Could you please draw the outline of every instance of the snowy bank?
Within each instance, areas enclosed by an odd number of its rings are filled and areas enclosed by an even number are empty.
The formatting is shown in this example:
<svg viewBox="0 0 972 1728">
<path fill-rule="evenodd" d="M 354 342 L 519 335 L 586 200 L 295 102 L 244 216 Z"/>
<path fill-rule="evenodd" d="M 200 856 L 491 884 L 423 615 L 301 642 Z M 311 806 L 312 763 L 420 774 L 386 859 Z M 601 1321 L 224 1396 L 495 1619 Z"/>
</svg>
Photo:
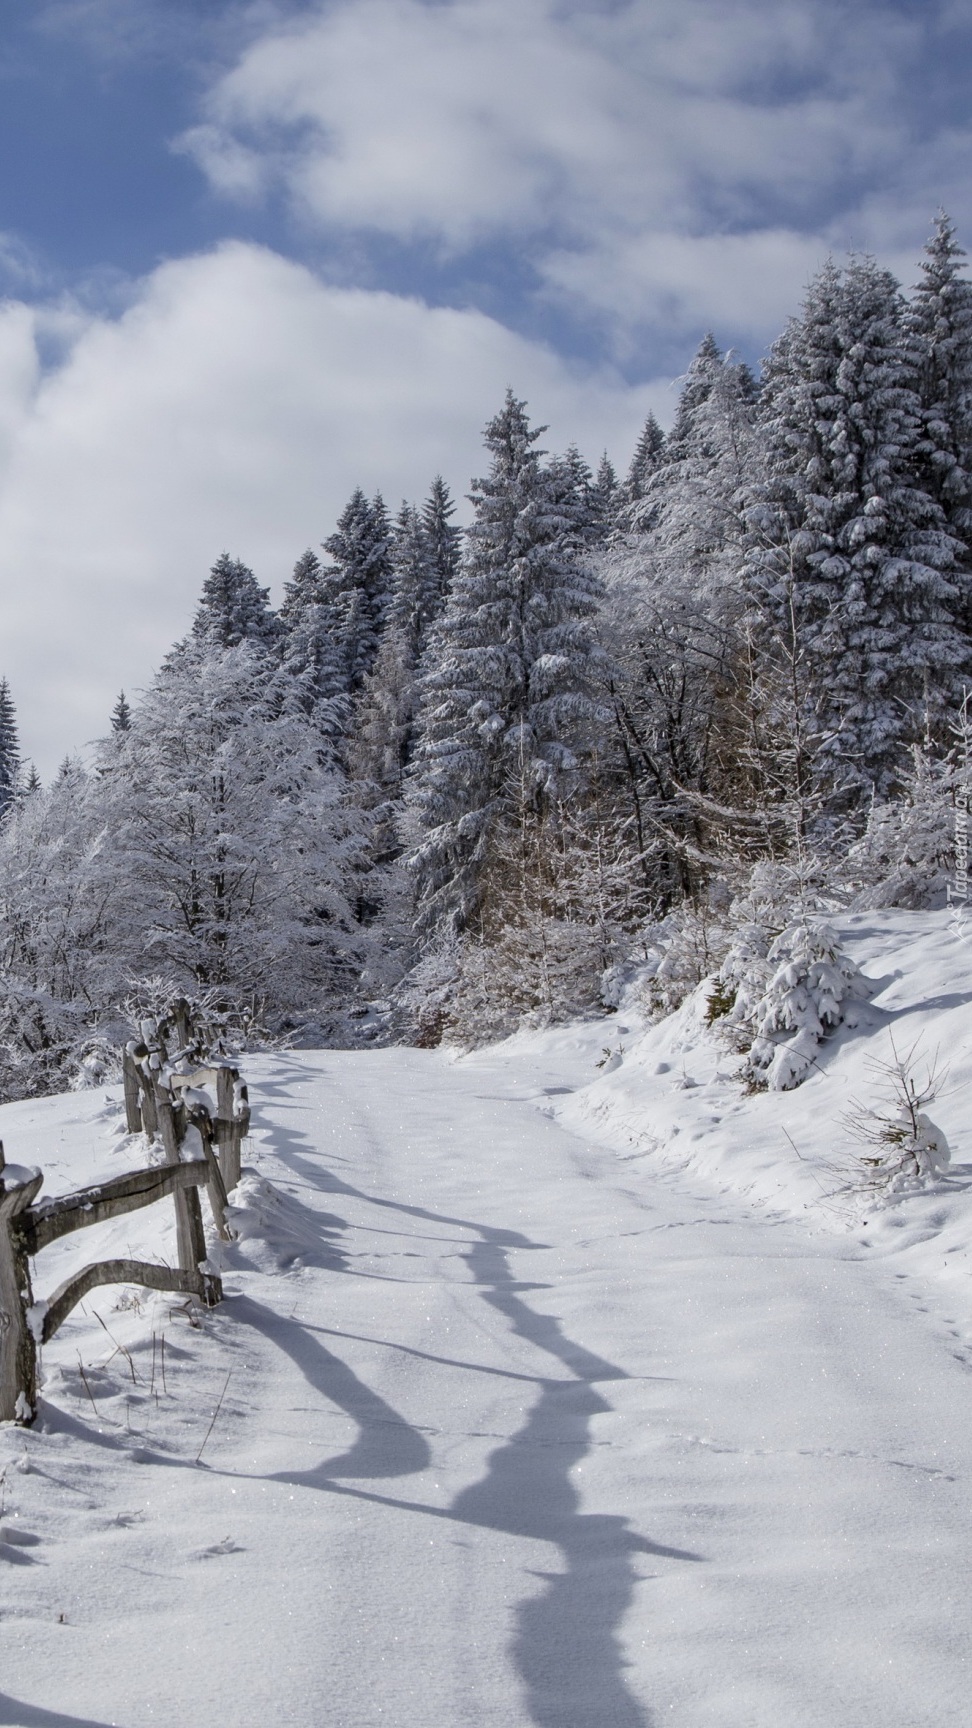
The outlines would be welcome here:
<svg viewBox="0 0 972 1728">
<path fill-rule="evenodd" d="M 968 1121 L 972 1093 L 972 937 L 949 911 L 880 910 L 848 915 L 834 922 L 846 950 L 873 985 L 869 1001 L 854 1003 L 851 1019 L 823 1041 L 807 1079 L 792 1091 L 752 1091 L 725 1020 L 709 1021 L 710 980 L 703 983 L 675 1013 L 652 1025 L 627 1001 L 613 1018 L 542 1032 L 523 1031 L 477 1060 L 503 1062 L 562 1081 L 545 1087 L 544 1107 L 568 1128 L 611 1147 L 632 1172 L 682 1171 L 775 1216 L 797 1216 L 811 1228 L 851 1233 L 874 1254 L 907 1252 L 911 1270 L 945 1277 L 972 1288 L 972 1134 Z M 920 1079 L 931 1069 L 942 1077 L 931 1112 L 952 1153 L 948 1173 L 909 1192 L 875 1194 L 863 1160 L 870 1151 L 846 1120 L 860 1108 L 889 1109 L 888 1080 L 877 1070 L 896 1053 L 912 1060 Z"/>
</svg>

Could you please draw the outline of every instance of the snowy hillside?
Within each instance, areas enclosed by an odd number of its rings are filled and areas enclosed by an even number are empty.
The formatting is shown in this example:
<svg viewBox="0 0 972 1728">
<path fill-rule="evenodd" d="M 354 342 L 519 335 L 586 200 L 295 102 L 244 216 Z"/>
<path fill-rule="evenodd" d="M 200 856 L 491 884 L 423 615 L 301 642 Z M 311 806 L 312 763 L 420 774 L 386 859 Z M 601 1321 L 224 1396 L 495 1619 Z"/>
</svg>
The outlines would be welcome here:
<svg viewBox="0 0 972 1728">
<path fill-rule="evenodd" d="M 865 1026 L 839 1036 L 814 1077 L 795 1093 L 744 1097 L 728 1075 L 732 1065 L 691 1007 L 646 1032 L 626 1017 L 515 1040 L 468 1058 L 407 1049 L 289 1054 L 251 1060 L 254 1130 L 225 1268 L 226 1303 L 199 1321 L 177 1299 L 119 1290 L 94 1292 L 45 1350 L 43 1412 L 34 1430 L 0 1429 L 0 1722 L 11 1728 L 203 1728 L 228 1719 L 244 1728 L 380 1728 L 647 1728 L 663 1720 L 687 1728 L 958 1727 L 967 1720 L 965 1561 L 972 1532 L 967 1376 L 972 1357 L 965 1091 L 970 1053 L 966 951 L 941 917 L 883 913 L 846 924 L 856 958 L 881 980 Z M 952 1073 L 933 1114 L 953 1144 L 953 1176 L 933 1190 L 863 1213 L 830 1198 L 846 1099 L 866 1090 L 865 1058 L 890 1032 L 940 1050 Z M 118 1095 L 102 1090 L 2 1108 L 0 1126 L 10 1159 L 43 1165 L 51 1193 L 133 1166 L 141 1148 L 124 1134 Z M 168 1202 L 45 1250 L 34 1267 L 40 1297 L 76 1262 L 115 1250 L 171 1255 Z M 620 1064 L 595 1069 L 609 1030 Z"/>
<path fill-rule="evenodd" d="M 738 1078 L 742 1066 L 720 1021 L 708 1023 L 709 984 L 702 985 L 673 1016 L 647 1028 L 637 1015 L 624 1016 L 599 1038 L 604 1072 L 555 1106 L 564 1124 L 605 1141 L 639 1172 L 661 1165 L 701 1176 L 718 1191 L 732 1193 L 773 1213 L 800 1216 L 810 1227 L 852 1232 L 863 1248 L 882 1254 L 908 1252 L 909 1267 L 952 1280 L 957 1298 L 972 1304 L 972 1142 L 968 1120 L 972 1091 L 972 940 L 951 912 L 882 911 L 847 916 L 836 924 L 851 957 L 872 983 L 871 999 L 855 1007 L 853 1026 L 843 1026 L 822 1046 L 807 1081 L 792 1091 L 748 1094 Z M 948 1140 L 952 1162 L 944 1180 L 896 1193 L 874 1187 L 864 1160 L 874 1152 L 849 1121 L 863 1108 L 893 1111 L 890 1080 L 883 1070 L 896 1056 L 909 1062 L 918 1081 L 938 1075 L 931 1115 Z"/>
</svg>

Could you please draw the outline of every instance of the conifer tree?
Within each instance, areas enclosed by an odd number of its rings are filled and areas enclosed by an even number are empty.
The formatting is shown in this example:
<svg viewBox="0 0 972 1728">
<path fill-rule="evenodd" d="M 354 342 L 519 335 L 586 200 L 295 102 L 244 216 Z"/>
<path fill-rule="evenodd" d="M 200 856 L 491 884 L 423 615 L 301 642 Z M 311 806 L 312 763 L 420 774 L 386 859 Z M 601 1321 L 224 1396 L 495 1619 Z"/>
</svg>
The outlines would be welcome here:
<svg viewBox="0 0 972 1728">
<path fill-rule="evenodd" d="M 665 441 L 663 459 L 669 461 L 678 460 L 684 444 L 691 440 L 696 416 L 701 406 L 707 399 L 724 366 L 725 358 L 711 331 L 704 335 L 684 377 L 673 425 Z"/>
<path fill-rule="evenodd" d="M 440 612 L 443 600 L 440 572 L 436 566 L 432 545 L 423 520 L 413 505 L 403 502 L 394 526 L 391 549 L 391 587 L 387 615 L 388 628 L 399 632 L 406 658 L 414 670 L 424 649 L 430 627 Z"/>
<path fill-rule="evenodd" d="M 124 733 L 131 729 L 131 709 L 124 692 L 121 691 L 111 715 L 111 727 L 114 733 Z"/>
<path fill-rule="evenodd" d="M 414 506 L 404 501 L 395 524 L 392 546 L 392 587 L 385 628 L 373 667 L 364 680 L 357 702 L 347 758 L 358 800 L 367 808 L 380 811 L 376 844 L 382 857 L 398 850 L 394 827 L 394 807 L 402 795 L 404 770 L 412 754 L 418 698 L 417 669 L 432 621 L 440 606 L 439 577 L 424 524 Z"/>
<path fill-rule="evenodd" d="M 665 446 L 665 435 L 654 414 L 649 413 L 635 449 L 623 487 L 622 503 L 632 504 L 644 496 L 649 481 L 661 461 Z"/>
<path fill-rule="evenodd" d="M 0 820 L 8 813 L 16 801 L 21 767 L 15 709 L 6 677 L 0 680 Z"/>
<path fill-rule="evenodd" d="M 340 517 L 335 532 L 323 544 L 333 562 L 323 572 L 326 601 L 331 620 L 331 632 L 342 653 L 345 690 L 357 693 L 374 664 L 389 601 L 391 582 L 391 529 L 381 494 L 369 501 L 361 489 L 357 487 Z"/>
<path fill-rule="evenodd" d="M 459 567 L 462 537 L 462 532 L 452 521 L 456 508 L 447 486 L 441 476 L 437 475 L 433 480 L 429 495 L 421 510 L 421 521 L 428 543 L 431 566 L 435 576 L 435 585 L 430 598 L 428 613 L 430 624 L 441 613 Z"/>
<path fill-rule="evenodd" d="M 907 313 L 906 333 L 910 341 L 921 412 L 921 434 L 917 450 L 921 483 L 942 509 L 949 531 L 961 542 L 960 621 L 972 635 L 972 348 L 972 283 L 962 273 L 965 253 L 955 240 L 954 225 L 943 211 L 935 221 L 935 233 L 926 246 L 919 280 Z"/>
<path fill-rule="evenodd" d="M 275 644 L 279 636 L 279 623 L 269 604 L 269 590 L 260 587 L 250 569 L 224 552 L 212 567 L 205 581 L 191 632 L 194 641 L 216 649 L 228 649 L 246 641 L 253 641 L 268 646 Z"/>
<path fill-rule="evenodd" d="M 920 484 L 917 454 L 923 430 L 908 346 L 902 337 L 903 303 L 894 278 L 868 258 L 853 260 L 845 272 L 830 263 L 811 286 L 802 314 L 775 345 L 769 357 L 761 415 L 766 446 L 766 480 L 749 496 L 745 578 L 758 620 L 776 637 L 786 634 L 791 615 L 800 649 L 807 652 L 815 711 L 829 743 L 823 754 L 835 781 L 882 790 L 892 781 L 903 740 L 921 730 L 928 710 L 940 710 L 967 651 L 954 623 L 956 539 L 949 534 L 941 507 Z"/>
<path fill-rule="evenodd" d="M 341 644 L 334 637 L 334 612 L 329 604 L 324 572 L 317 555 L 309 548 L 297 561 L 285 588 L 279 617 L 282 630 L 281 649 L 280 707 L 285 711 L 300 711 L 312 717 L 332 754 L 347 730 L 351 707 L 346 688 L 346 673 Z"/>
<path fill-rule="evenodd" d="M 430 925 L 462 927 L 479 907 L 482 874 L 492 852 L 497 827 L 518 808 L 540 810 L 577 787 L 583 754 L 597 710 L 593 695 L 596 655 L 590 623 L 600 587 L 578 557 L 580 538 L 571 511 L 560 502 L 561 485 L 543 467 L 524 404 L 508 392 L 504 408 L 486 427 L 485 440 L 492 459 L 489 475 L 473 484 L 475 518 L 467 534 L 467 552 L 436 635 L 436 656 L 424 680 L 422 740 L 413 775 L 410 816 L 417 833 L 412 860 L 418 875 L 423 916 Z"/>
<path fill-rule="evenodd" d="M 621 496 L 621 490 L 614 467 L 605 452 L 602 456 L 589 495 L 592 532 L 595 538 L 602 539 L 613 529 Z"/>
</svg>

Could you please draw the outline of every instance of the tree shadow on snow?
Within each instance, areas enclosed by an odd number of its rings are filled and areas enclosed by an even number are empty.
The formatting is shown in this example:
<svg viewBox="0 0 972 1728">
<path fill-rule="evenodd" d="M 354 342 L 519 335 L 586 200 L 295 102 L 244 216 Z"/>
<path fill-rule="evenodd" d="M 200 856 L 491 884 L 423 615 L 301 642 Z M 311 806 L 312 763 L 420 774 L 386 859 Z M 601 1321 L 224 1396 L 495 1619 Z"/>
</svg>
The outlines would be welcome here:
<svg viewBox="0 0 972 1728">
<path fill-rule="evenodd" d="M 108 1728 L 107 1724 L 84 1719 L 24 1703 L 0 1692 L 0 1728 Z"/>
<path fill-rule="evenodd" d="M 631 1530 L 627 1517 L 581 1513 L 571 1472 L 590 1451 L 590 1420 L 612 1409 L 593 1384 L 627 1378 L 623 1370 L 566 1337 L 557 1318 L 537 1313 L 523 1299 L 525 1291 L 546 1287 L 515 1280 L 506 1259 L 510 1247 L 536 1246 L 520 1235 L 403 1207 L 414 1215 L 478 1230 L 480 1240 L 467 1244 L 467 1261 L 483 1300 L 503 1314 L 513 1331 L 565 1366 L 572 1377 L 534 1381 L 541 1391 L 520 1429 L 490 1455 L 484 1479 L 461 1492 L 447 1508 L 354 1487 L 346 1478 L 384 1478 L 419 1472 L 432 1460 L 426 1439 L 295 1322 L 285 1322 L 247 1298 L 235 1299 L 234 1310 L 288 1352 L 312 1385 L 359 1423 L 359 1435 L 351 1449 L 306 1471 L 273 1473 L 271 1478 L 474 1528 L 549 1543 L 559 1551 L 563 1569 L 540 1572 L 545 1589 L 519 1603 L 510 1651 L 525 1688 L 531 1722 L 543 1728 L 648 1728 L 648 1716 L 627 1687 L 617 1630 L 632 1601 L 637 1578 L 635 1555 L 697 1563 L 701 1555 L 655 1543 Z M 496 1372 L 471 1363 L 458 1363 L 472 1372 Z"/>
<path fill-rule="evenodd" d="M 345 1411 L 358 1424 L 358 1436 L 348 1451 L 324 1460 L 311 1470 L 279 1478 L 313 1487 L 335 1478 L 389 1478 L 423 1471 L 432 1459 L 426 1438 L 375 1392 L 365 1385 L 340 1358 L 326 1349 L 298 1322 L 282 1318 L 248 1296 L 232 1297 L 233 1318 L 261 1332 L 289 1356 L 311 1386 L 325 1398 Z"/>
<path fill-rule="evenodd" d="M 423 1470 L 432 1459 L 425 1438 L 296 1323 L 285 1323 L 247 1300 L 243 1316 L 287 1350 L 311 1383 L 359 1423 L 359 1436 L 350 1450 L 307 1471 L 274 1473 L 274 1478 L 468 1527 L 550 1543 L 559 1553 L 561 1569 L 538 1573 L 544 1587 L 517 1606 L 510 1651 L 524 1686 L 532 1724 L 547 1728 L 648 1728 L 649 1718 L 626 1684 L 618 1630 L 639 1578 L 633 1561 L 638 1554 L 680 1562 L 700 1562 L 699 1554 L 657 1544 L 632 1531 L 625 1516 L 582 1513 L 571 1473 L 590 1452 L 590 1420 L 612 1409 L 594 1385 L 628 1378 L 624 1370 L 566 1336 L 558 1318 L 535 1311 L 523 1297 L 547 1285 L 516 1280 L 508 1264 L 510 1250 L 540 1251 L 548 1247 L 521 1234 L 366 1193 L 324 1165 L 324 1154 L 309 1156 L 307 1139 L 273 1122 L 272 1143 L 275 1156 L 319 1191 L 359 1200 L 370 1207 L 434 1225 L 436 1242 L 453 1240 L 441 1230 L 465 1232 L 458 1241 L 481 1299 L 501 1314 L 514 1333 L 563 1366 L 568 1377 L 516 1376 L 536 1383 L 540 1392 L 519 1430 L 490 1454 L 485 1475 L 444 1508 L 359 1487 L 346 1480 L 405 1475 Z M 473 1363 L 455 1363 L 471 1372 L 497 1372 Z M 356 1121 L 356 1133 L 368 1136 L 367 1122 Z"/>
</svg>

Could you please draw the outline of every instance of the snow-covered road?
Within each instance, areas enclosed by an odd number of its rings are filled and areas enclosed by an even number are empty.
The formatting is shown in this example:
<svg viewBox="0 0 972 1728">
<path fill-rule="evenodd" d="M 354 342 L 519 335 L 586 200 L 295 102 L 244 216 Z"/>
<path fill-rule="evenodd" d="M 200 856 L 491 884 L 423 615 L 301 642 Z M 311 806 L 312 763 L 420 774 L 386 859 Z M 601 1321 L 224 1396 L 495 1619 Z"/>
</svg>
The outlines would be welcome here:
<svg viewBox="0 0 972 1728">
<path fill-rule="evenodd" d="M 0 1430 L 0 1724 L 22 1728 L 141 1728 L 161 1722 L 184 1728 L 646 1728 L 960 1728 L 971 1720 L 966 1559 L 972 1536 L 969 1363 L 962 1325 L 927 1304 L 918 1283 L 865 1260 L 855 1242 L 754 1216 L 678 1177 L 575 1137 L 537 1108 L 573 1082 L 569 1064 L 495 1053 L 453 1064 L 434 1052 L 300 1053 L 251 1061 L 255 1166 L 284 1198 L 253 1197 L 270 1238 L 243 1240 L 226 1274 L 228 1299 L 197 1332 L 165 1298 L 141 1314 L 90 1299 L 47 1351 L 48 1401 L 35 1431 Z M 90 1095 L 0 1112 L 9 1155 L 40 1162 L 44 1133 L 90 1144 L 99 1112 Z M 132 1355 L 132 1372 L 94 1320 L 94 1308 Z"/>
</svg>

